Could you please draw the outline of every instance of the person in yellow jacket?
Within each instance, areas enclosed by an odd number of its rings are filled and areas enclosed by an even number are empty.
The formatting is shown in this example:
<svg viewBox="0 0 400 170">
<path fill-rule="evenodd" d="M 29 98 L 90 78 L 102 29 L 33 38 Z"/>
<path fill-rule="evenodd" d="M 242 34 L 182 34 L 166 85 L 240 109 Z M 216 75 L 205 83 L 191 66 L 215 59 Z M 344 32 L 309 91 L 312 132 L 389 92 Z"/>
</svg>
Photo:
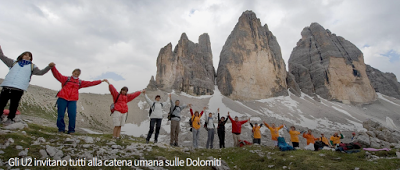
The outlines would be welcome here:
<svg viewBox="0 0 400 170">
<path fill-rule="evenodd" d="M 298 135 L 302 134 L 300 133 L 302 132 L 296 131 L 296 128 L 293 126 L 290 127 L 290 130 L 286 128 L 286 125 L 285 128 L 288 132 L 290 135 L 291 141 L 294 148 L 297 147 L 299 147 L 299 139 Z"/>
<path fill-rule="evenodd" d="M 254 127 L 252 123 L 250 123 L 251 127 L 252 127 L 253 137 L 253 144 L 258 143 L 256 144 L 261 144 L 261 133 L 260 128 L 261 128 L 263 124 L 258 125 L 258 123 L 255 123 Z"/>
<path fill-rule="evenodd" d="M 264 121 L 263 122 L 270 131 L 271 133 L 271 137 L 274 142 L 275 147 L 279 146 L 278 145 L 278 141 L 277 139 L 279 136 L 279 130 L 283 128 L 284 127 L 283 123 L 281 126 L 277 127 L 276 127 L 274 123 L 270 126 Z"/>
<path fill-rule="evenodd" d="M 333 136 L 330 137 L 330 142 L 332 146 L 334 146 L 342 142 L 339 140 L 344 138 L 340 131 L 339 132 L 339 133 L 337 132 L 335 132 Z M 338 135 L 340 133 L 340 136 Z"/>
<path fill-rule="evenodd" d="M 194 114 L 190 105 L 191 120 L 192 124 L 191 132 L 192 130 L 193 136 L 193 148 L 198 148 L 198 141 L 201 124 L 200 121 L 200 118 L 203 114 L 206 108 L 205 106 L 199 115 L 199 112 L 197 111 L 196 110 Z"/>
<path fill-rule="evenodd" d="M 321 137 L 317 138 L 317 141 L 321 141 L 327 146 L 331 147 L 332 146 L 328 140 L 324 135 L 325 134 L 321 133 Z"/>
</svg>

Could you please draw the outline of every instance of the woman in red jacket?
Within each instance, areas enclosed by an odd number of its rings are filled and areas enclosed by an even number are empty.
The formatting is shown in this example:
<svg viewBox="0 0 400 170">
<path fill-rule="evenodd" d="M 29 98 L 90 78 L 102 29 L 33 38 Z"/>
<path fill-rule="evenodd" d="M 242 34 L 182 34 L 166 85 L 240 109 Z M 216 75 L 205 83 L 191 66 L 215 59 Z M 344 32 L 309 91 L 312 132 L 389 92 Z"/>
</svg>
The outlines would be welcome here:
<svg viewBox="0 0 400 170">
<path fill-rule="evenodd" d="M 65 126 L 64 117 L 66 109 L 68 108 L 68 115 L 69 119 L 68 134 L 74 133 L 75 131 L 76 113 L 77 109 L 76 104 L 79 97 L 79 89 L 82 88 L 93 86 L 100 84 L 104 80 L 90 81 L 85 81 L 78 79 L 81 73 L 81 69 L 76 69 L 72 72 L 72 76 L 69 77 L 61 75 L 56 68 L 57 67 L 52 67 L 51 70 L 55 78 L 62 84 L 62 88 L 57 94 L 58 99 L 57 104 L 58 115 L 57 122 L 58 132 L 63 133 L 65 132 Z"/>
<path fill-rule="evenodd" d="M 127 87 L 123 87 L 120 92 L 121 93 L 118 93 L 114 86 L 107 81 L 109 80 L 105 80 L 105 82 L 109 84 L 109 89 L 113 98 L 114 104 L 114 111 L 112 114 L 113 123 L 115 127 L 114 126 L 113 134 L 113 138 L 119 139 L 121 130 L 121 128 L 125 123 L 127 117 L 128 111 L 128 107 L 127 103 L 131 101 L 141 94 L 141 91 L 133 92 L 135 93 L 128 94 L 128 89 Z"/>
</svg>

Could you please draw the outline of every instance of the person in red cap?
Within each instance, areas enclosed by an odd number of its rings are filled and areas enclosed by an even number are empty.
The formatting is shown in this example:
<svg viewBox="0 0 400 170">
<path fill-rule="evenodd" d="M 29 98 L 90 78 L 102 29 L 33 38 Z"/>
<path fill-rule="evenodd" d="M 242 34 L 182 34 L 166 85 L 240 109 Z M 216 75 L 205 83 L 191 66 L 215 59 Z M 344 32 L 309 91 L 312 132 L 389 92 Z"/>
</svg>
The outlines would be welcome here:
<svg viewBox="0 0 400 170">
<path fill-rule="evenodd" d="M 356 135 L 355 131 L 354 133 L 353 131 L 352 134 L 351 142 L 354 142 Z"/>
</svg>

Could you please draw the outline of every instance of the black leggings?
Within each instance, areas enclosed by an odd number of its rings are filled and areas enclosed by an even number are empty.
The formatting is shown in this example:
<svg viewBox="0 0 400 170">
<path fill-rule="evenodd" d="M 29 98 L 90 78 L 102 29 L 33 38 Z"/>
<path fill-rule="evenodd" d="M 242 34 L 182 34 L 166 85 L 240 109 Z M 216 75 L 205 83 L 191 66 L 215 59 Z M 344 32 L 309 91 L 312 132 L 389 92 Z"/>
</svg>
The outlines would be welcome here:
<svg viewBox="0 0 400 170">
<path fill-rule="evenodd" d="M 156 123 L 156 129 L 155 136 L 154 140 L 157 141 L 158 139 L 158 137 L 161 125 L 162 119 L 155 118 L 151 118 L 150 123 L 150 127 L 146 140 L 149 141 L 154 131 L 154 126 Z"/>
<path fill-rule="evenodd" d="M 225 148 L 225 131 L 219 130 L 218 131 L 219 142 L 220 148 Z"/>
<path fill-rule="evenodd" d="M 293 147 L 299 147 L 299 142 L 292 142 Z"/>
<path fill-rule="evenodd" d="M 8 116 L 8 120 L 9 119 L 13 120 L 15 118 L 16 112 L 18 108 L 20 100 L 24 92 L 23 90 L 11 89 L 12 88 L 3 87 L 0 94 L 0 111 L 1 109 L 0 117 L 2 116 L 3 112 L 3 111 L 9 100 L 10 100 L 10 105 L 9 109 L 10 111 Z"/>
</svg>

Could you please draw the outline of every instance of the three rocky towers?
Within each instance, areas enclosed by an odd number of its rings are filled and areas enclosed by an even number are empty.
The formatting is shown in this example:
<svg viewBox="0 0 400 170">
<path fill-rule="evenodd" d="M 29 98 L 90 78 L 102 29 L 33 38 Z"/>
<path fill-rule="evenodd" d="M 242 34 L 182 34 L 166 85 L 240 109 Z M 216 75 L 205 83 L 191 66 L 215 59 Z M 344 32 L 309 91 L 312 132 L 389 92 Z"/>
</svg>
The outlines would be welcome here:
<svg viewBox="0 0 400 170">
<path fill-rule="evenodd" d="M 301 33 L 302 37 L 292 51 L 289 61 L 289 71 L 286 71 L 286 66 L 281 54 L 281 50 L 277 40 L 265 23 L 263 27 L 253 11 L 245 11 L 240 17 L 238 22 L 227 39 L 220 54 L 220 60 L 217 72 L 213 66 L 210 38 L 206 33 L 199 36 L 199 43 L 194 43 L 183 33 L 173 52 L 171 42 L 160 50 L 157 60 L 157 70 L 156 79 L 152 76 L 148 88 L 154 90 L 158 89 L 166 91 L 176 90 L 195 95 L 214 94 L 214 85 L 216 84 L 223 95 L 236 100 L 255 100 L 284 95 L 288 95 L 288 89 L 294 94 L 298 95 L 302 92 L 318 99 L 318 96 L 329 100 L 338 101 L 349 104 L 361 104 L 373 102 L 376 98 L 377 92 L 400 99 L 400 84 L 393 73 L 384 73 L 364 63 L 363 53 L 353 44 L 345 39 L 330 32 L 317 23 L 312 23 L 309 27 L 305 27 Z"/>
</svg>

